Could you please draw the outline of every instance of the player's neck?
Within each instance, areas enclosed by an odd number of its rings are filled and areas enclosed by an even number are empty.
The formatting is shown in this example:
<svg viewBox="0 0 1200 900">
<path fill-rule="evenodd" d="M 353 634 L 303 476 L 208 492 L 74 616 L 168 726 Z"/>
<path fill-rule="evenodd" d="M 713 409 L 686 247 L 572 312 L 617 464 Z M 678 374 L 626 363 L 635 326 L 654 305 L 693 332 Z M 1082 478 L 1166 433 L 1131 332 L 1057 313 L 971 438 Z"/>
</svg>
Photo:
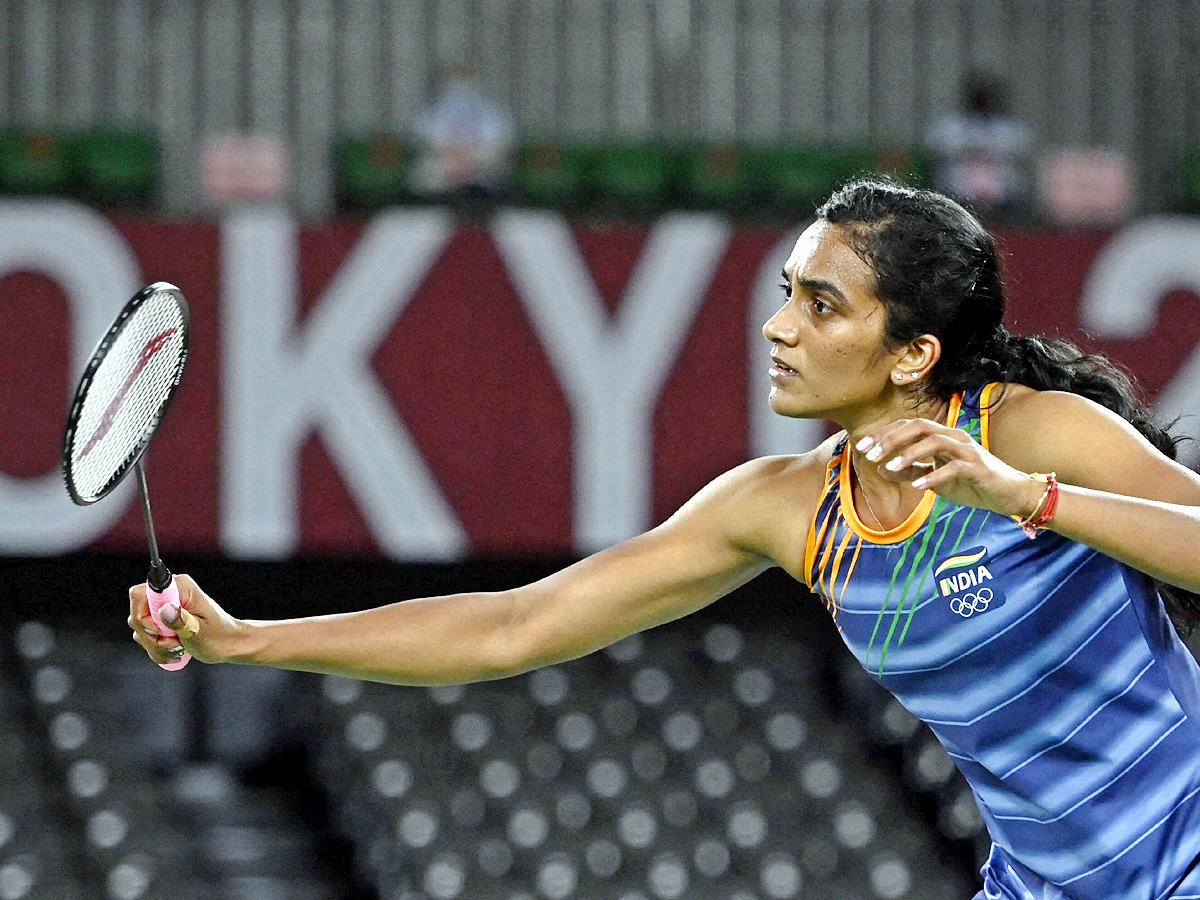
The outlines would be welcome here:
<svg viewBox="0 0 1200 900">
<path fill-rule="evenodd" d="M 925 418 L 942 424 L 946 424 L 951 402 L 935 398 L 917 400 L 910 391 L 897 391 L 890 396 L 882 398 L 879 404 L 862 410 L 852 417 L 838 423 L 847 432 L 851 445 L 855 447 L 866 436 L 876 436 L 888 426 L 897 421 L 904 419 Z"/>
<path fill-rule="evenodd" d="M 864 453 L 856 448 L 859 442 L 865 436 L 878 436 L 887 426 L 902 419 L 925 418 L 943 424 L 947 422 L 950 406 L 950 402 L 934 398 L 914 404 L 912 394 L 898 395 L 895 402 L 864 413 L 857 421 L 845 423 L 851 450 L 851 466 L 860 491 L 868 494 L 875 514 L 881 515 L 883 528 L 889 528 L 905 520 L 924 495 L 924 491 L 912 488 L 909 483 L 892 481 L 879 474 L 878 467 L 883 460 L 869 461 Z"/>
</svg>

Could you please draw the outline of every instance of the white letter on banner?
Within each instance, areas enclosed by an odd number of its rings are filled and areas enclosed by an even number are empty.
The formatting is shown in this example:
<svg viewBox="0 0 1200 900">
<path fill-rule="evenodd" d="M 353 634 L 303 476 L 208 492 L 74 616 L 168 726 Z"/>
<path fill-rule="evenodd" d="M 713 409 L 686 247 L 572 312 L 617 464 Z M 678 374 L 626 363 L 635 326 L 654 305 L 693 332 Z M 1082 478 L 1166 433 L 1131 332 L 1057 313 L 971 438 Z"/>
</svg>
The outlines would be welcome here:
<svg viewBox="0 0 1200 900">
<path fill-rule="evenodd" d="M 0 276 L 20 270 L 44 273 L 62 288 L 71 307 L 72 379 L 80 377 L 97 342 L 106 333 L 120 309 L 140 287 L 140 269 L 126 241 L 107 220 L 82 205 L 57 201 L 18 201 L 0 203 Z M 58 470 L 37 479 L 17 479 L 0 472 L 0 551 L 27 554 L 55 554 L 80 548 L 108 530 L 121 516 L 133 495 L 130 483 L 124 483 L 111 495 L 87 510 L 73 505 Z M 69 398 L 52 397 L 48 401 L 61 405 L 65 417 Z M 17 302 L 17 298 L 0 298 L 0 302 Z"/>
<path fill-rule="evenodd" d="M 370 356 L 413 295 L 453 232 L 451 217 L 440 211 L 392 211 L 374 219 L 301 328 L 296 328 L 297 294 L 296 225 L 282 209 L 249 209 L 232 214 L 222 225 L 224 378 L 223 543 L 230 552 L 241 556 L 278 557 L 292 552 L 298 544 L 299 449 L 309 432 L 318 431 L 383 550 L 398 559 L 449 559 L 463 555 L 466 536 L 370 368 Z"/>
<path fill-rule="evenodd" d="M 575 454 L 575 532 L 577 549 L 586 553 L 635 535 L 648 527 L 651 509 L 652 416 L 660 391 L 685 340 L 727 244 L 730 229 L 719 217 L 701 214 L 675 214 L 664 217 L 653 229 L 616 316 L 611 321 L 568 227 L 562 217 L 551 213 L 507 211 L 495 217 L 492 233 L 571 405 Z"/>
<path fill-rule="evenodd" d="M 748 336 L 750 446 L 752 456 L 785 455 L 806 452 L 819 444 L 825 438 L 826 430 L 821 420 L 788 418 L 775 413 L 769 404 L 770 383 L 768 373 L 770 366 L 770 344 L 763 336 L 762 327 L 784 303 L 781 272 L 796 242 L 794 236 L 784 238 L 764 259 L 755 284 L 750 309 Z"/>
<path fill-rule="evenodd" d="M 1105 246 L 1090 269 L 1083 289 L 1080 315 L 1082 327 L 1097 337 L 1131 339 L 1146 335 L 1155 325 L 1162 299 L 1173 290 L 1181 289 L 1200 294 L 1200 221 L 1183 217 L 1158 217 L 1137 222 L 1120 231 Z M 1200 461 L 1200 348 L 1196 349 L 1156 399 L 1159 420 L 1164 424 L 1181 415 L 1179 429 L 1197 440 L 1179 445 L 1180 462 L 1195 467 Z"/>
</svg>

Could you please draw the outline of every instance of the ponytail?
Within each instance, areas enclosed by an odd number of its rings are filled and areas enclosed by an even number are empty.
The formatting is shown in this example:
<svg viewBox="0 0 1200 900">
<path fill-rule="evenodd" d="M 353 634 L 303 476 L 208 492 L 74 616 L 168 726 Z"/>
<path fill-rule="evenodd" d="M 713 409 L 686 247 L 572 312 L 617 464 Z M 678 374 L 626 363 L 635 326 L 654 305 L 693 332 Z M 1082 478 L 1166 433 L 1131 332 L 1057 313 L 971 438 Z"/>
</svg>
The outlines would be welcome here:
<svg viewBox="0 0 1200 900">
<path fill-rule="evenodd" d="M 1081 395 L 1116 413 L 1130 423 L 1162 453 L 1172 460 L 1177 459 L 1177 446 L 1191 437 L 1169 434 L 1177 419 L 1164 428 L 1154 422 L 1130 374 L 1102 354 L 1086 352 L 1066 340 L 1036 336 L 1012 336 L 1001 326 L 990 349 L 994 357 L 980 360 L 986 368 L 994 363 L 995 380 L 1019 383 L 1038 390 L 1064 391 Z"/>
</svg>

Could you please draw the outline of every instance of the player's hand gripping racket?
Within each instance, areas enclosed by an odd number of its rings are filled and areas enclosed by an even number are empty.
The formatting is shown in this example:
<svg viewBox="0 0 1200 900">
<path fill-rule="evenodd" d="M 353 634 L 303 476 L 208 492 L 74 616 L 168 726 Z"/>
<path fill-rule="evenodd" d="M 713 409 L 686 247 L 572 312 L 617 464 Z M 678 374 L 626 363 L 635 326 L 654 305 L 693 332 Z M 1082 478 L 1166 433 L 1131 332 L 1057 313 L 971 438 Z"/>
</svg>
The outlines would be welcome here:
<svg viewBox="0 0 1200 900">
<path fill-rule="evenodd" d="M 176 581 L 160 558 L 155 535 L 142 456 L 165 413 L 182 376 L 189 347 L 189 311 L 180 289 L 163 281 L 143 288 L 128 302 L 94 350 L 75 393 L 68 416 L 63 449 L 63 470 L 70 497 L 79 505 L 90 505 L 111 492 L 133 468 L 137 471 L 151 560 L 147 594 L 151 616 L 162 635 L 175 636 L 175 632 L 161 622 L 159 609 L 167 603 L 179 601 Z M 185 654 L 179 659 L 160 666 L 173 671 L 186 665 L 192 656 Z"/>
</svg>

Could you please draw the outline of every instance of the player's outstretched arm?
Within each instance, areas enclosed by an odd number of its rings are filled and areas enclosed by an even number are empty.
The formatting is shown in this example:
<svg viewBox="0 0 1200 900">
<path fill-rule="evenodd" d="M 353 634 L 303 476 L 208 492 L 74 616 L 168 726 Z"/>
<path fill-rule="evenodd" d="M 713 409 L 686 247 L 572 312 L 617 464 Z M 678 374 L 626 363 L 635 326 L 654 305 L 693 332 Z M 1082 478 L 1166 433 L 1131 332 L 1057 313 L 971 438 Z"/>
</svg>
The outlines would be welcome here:
<svg viewBox="0 0 1200 900">
<path fill-rule="evenodd" d="M 683 616 L 735 589 L 772 565 L 769 547 L 770 518 L 779 505 L 776 483 L 796 459 L 776 458 L 749 462 L 716 479 L 666 522 L 651 531 L 596 554 L 535 583 L 505 592 L 464 594 L 412 600 L 354 613 L 277 621 L 243 621 L 230 616 L 189 577 L 179 576 L 182 615 L 164 607 L 164 621 L 179 633 L 181 644 L 201 662 L 223 661 L 338 674 L 399 684 L 422 685 L 476 681 L 505 677 L 543 665 L 584 655 L 634 632 Z M 156 636 L 146 609 L 144 585 L 131 589 L 131 624 L 136 639 L 156 662 L 169 661 L 177 640 Z"/>
</svg>

